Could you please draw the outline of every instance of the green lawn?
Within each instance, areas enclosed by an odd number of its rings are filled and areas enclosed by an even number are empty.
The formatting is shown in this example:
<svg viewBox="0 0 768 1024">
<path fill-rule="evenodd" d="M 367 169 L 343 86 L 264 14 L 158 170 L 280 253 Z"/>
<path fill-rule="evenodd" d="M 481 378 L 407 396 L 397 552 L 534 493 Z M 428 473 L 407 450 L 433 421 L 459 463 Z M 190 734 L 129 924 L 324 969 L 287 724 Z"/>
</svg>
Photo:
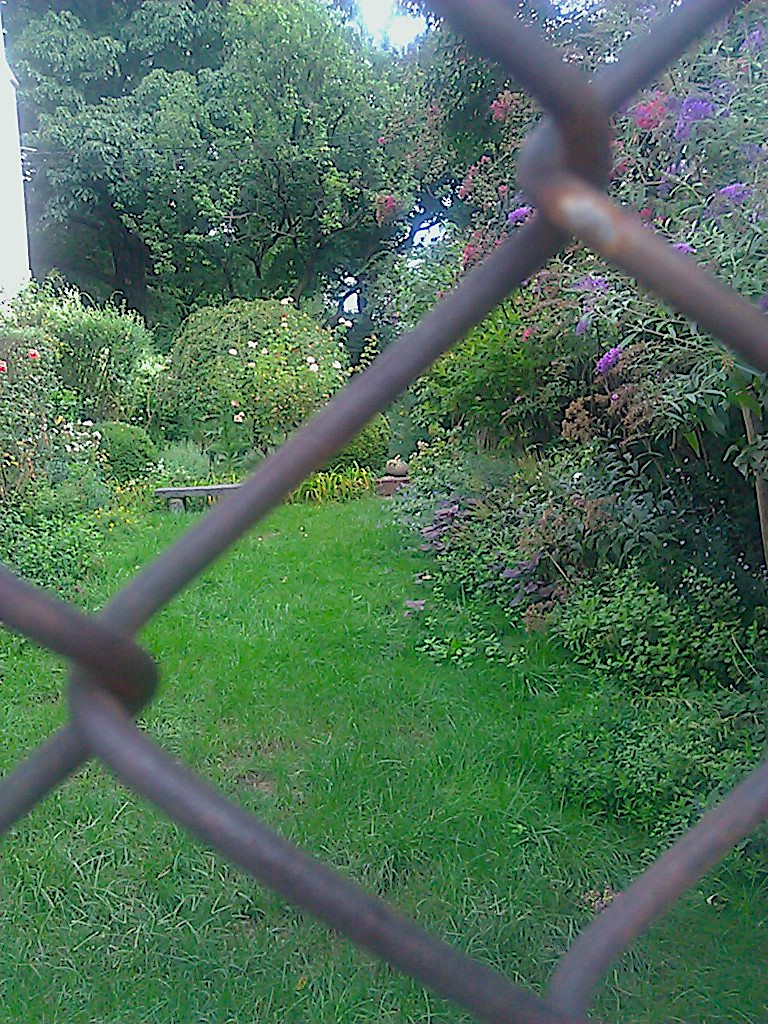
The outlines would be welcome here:
<svg viewBox="0 0 768 1024">
<path fill-rule="evenodd" d="M 542 745 L 563 702 L 577 700 L 584 685 L 577 671 L 539 641 L 529 643 L 529 661 L 515 673 L 494 664 L 476 671 L 437 662 L 416 650 L 425 633 L 419 615 L 404 617 L 405 600 L 430 596 L 413 579 L 429 565 L 401 534 L 387 504 L 370 500 L 347 506 L 283 508 L 155 620 L 142 638 L 162 666 L 162 692 L 144 719 L 149 733 L 287 836 L 406 910 L 429 928 L 520 981 L 539 987 L 572 936 L 591 915 L 580 903 L 588 890 L 624 887 L 638 869 L 638 840 L 563 803 L 547 782 Z M 2 1021 L 287 1024 L 459 1021 L 465 1017 L 287 906 L 143 804 L 98 767 L 90 766 L 19 825 L 5 843 L 0 869 L 0 1017 Z M 767 893 L 746 888 L 724 870 L 691 894 L 619 966 L 600 997 L 599 1011 L 606 1019 L 639 1024 L 767 1024 L 764 962 L 768 951 Z M 2 772 L 62 720 L 62 670 L 52 659 L 14 638 L 0 641 Z M 110 535 L 108 564 L 95 584 L 100 602 L 187 524 L 160 512 Z M 443 612 L 454 626 L 465 612 Z"/>
</svg>

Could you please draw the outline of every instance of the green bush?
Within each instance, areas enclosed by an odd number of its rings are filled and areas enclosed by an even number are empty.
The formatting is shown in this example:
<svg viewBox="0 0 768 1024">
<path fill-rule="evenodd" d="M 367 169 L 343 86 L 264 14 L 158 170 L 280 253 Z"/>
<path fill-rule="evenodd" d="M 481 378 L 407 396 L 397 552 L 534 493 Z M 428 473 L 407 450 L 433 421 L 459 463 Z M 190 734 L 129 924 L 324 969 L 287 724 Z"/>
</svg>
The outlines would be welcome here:
<svg viewBox="0 0 768 1024">
<path fill-rule="evenodd" d="M 332 469 L 315 473 L 302 482 L 289 498 L 290 502 L 311 502 L 320 503 L 329 501 L 342 502 L 353 500 L 371 493 L 373 489 L 373 477 L 368 469 L 355 465 L 337 469 Z"/>
<path fill-rule="evenodd" d="M 156 357 L 152 357 L 153 337 L 136 313 L 109 305 L 100 307 L 74 289 L 50 282 L 40 286 L 31 284 L 3 315 L 2 329 L 26 332 L 33 347 L 44 351 L 48 364 L 54 366 L 62 385 L 77 396 L 80 415 L 98 419 L 122 419 L 141 413 L 142 394 L 147 388 L 147 376 L 158 376 L 161 368 Z"/>
<path fill-rule="evenodd" d="M 730 584 L 716 582 L 692 569 L 685 573 L 680 586 L 672 596 L 663 592 L 658 584 L 643 579 L 634 567 L 595 581 L 585 582 L 573 593 L 555 621 L 554 631 L 581 662 L 604 672 L 610 679 L 632 688 L 655 693 L 670 687 L 743 687 L 768 676 L 768 647 L 757 622 L 745 625 L 736 589 Z"/>
<path fill-rule="evenodd" d="M 118 422 L 108 422 L 100 425 L 102 447 L 107 459 L 108 467 L 112 477 L 121 483 L 145 476 L 158 461 L 158 450 L 145 430 L 135 425 Z"/>
<path fill-rule="evenodd" d="M 169 444 L 161 450 L 159 454 L 157 477 L 162 484 L 170 486 L 196 485 L 212 482 L 211 459 L 200 446 L 191 441 Z"/>
<path fill-rule="evenodd" d="M 724 689 L 714 694 L 691 690 L 682 701 L 677 695 L 648 698 L 628 694 L 624 688 L 603 682 L 599 688 L 582 696 L 562 713 L 555 741 L 548 749 L 550 769 L 556 786 L 585 807 L 612 814 L 643 831 L 653 852 L 669 844 L 733 787 L 764 755 L 766 738 L 764 705 L 758 687 L 750 687 L 745 693 Z M 744 844 L 752 852 L 766 852 L 765 829 L 762 834 Z"/>
<path fill-rule="evenodd" d="M 345 449 L 335 456 L 330 465 L 335 468 L 342 468 L 356 465 L 374 472 L 382 472 L 389 453 L 392 434 L 389 422 L 384 415 L 379 414 L 369 423 L 362 430 Z"/>
<path fill-rule="evenodd" d="M 6 564 L 17 574 L 30 582 L 69 594 L 73 586 L 83 581 L 100 557 L 102 548 L 102 536 L 94 517 L 82 511 L 78 502 L 59 490 L 44 483 L 29 486 L 23 493 L 4 503 L 0 520 L 0 543 Z"/>
<path fill-rule="evenodd" d="M 243 456 L 254 449 L 266 452 L 279 443 L 331 397 L 347 378 L 347 360 L 343 343 L 304 312 L 275 300 L 234 301 L 222 307 L 201 309 L 186 320 L 173 346 L 161 414 L 169 435 L 177 439 L 190 438 L 224 459 Z"/>
</svg>

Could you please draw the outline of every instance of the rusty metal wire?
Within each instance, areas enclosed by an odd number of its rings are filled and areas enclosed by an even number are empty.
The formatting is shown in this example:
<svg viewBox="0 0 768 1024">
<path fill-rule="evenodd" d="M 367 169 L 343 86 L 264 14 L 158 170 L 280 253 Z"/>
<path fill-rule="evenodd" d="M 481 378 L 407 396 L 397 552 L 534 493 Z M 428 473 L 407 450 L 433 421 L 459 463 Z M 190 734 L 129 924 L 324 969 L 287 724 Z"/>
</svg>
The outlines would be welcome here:
<svg viewBox="0 0 768 1024">
<path fill-rule="evenodd" d="M 595 988 L 612 962 L 650 923 L 768 815 L 768 762 L 757 769 L 643 874 L 582 933 L 556 967 L 546 997 L 538 997 L 449 946 L 286 841 L 169 756 L 134 725 L 133 717 L 152 697 L 158 678 L 153 660 L 134 640 L 137 630 L 312 472 L 323 464 L 475 324 L 576 236 L 653 290 L 763 372 L 768 371 L 768 318 L 606 198 L 611 114 L 734 7 L 740 0 L 686 0 L 591 82 L 575 66 L 563 62 L 542 35 L 516 18 L 497 0 L 434 0 L 433 9 L 482 54 L 495 60 L 536 98 L 550 116 L 532 133 L 520 161 L 519 181 L 540 212 L 505 242 L 407 334 L 266 461 L 244 485 L 126 585 L 97 617 L 88 616 L 23 582 L 0 566 L 0 618 L 8 626 L 67 658 L 72 664 L 69 688 L 70 721 L 0 782 L 0 832 L 4 831 L 89 758 L 98 757 L 127 785 L 270 887 L 360 945 L 485 1021 L 497 1024 L 574 1024 L 584 1022 Z"/>
</svg>

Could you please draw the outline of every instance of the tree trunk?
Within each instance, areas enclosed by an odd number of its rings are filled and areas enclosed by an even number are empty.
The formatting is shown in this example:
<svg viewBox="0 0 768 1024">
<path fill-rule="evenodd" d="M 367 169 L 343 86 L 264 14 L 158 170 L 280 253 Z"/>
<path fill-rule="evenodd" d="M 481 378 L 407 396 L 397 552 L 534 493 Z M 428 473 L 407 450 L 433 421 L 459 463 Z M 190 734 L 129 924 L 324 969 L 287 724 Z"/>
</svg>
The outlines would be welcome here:
<svg viewBox="0 0 768 1024">
<path fill-rule="evenodd" d="M 763 477 L 756 473 L 754 477 L 759 522 L 763 552 L 763 556 L 766 567 L 768 567 L 768 485 Z M 742 406 L 742 411 L 748 444 L 753 444 L 759 434 L 764 433 L 763 422 L 748 409 Z"/>
<path fill-rule="evenodd" d="M 148 271 L 151 266 L 151 255 L 144 241 L 137 235 L 132 233 L 119 221 L 114 221 L 110 234 L 110 244 L 114 265 L 115 292 L 118 297 L 123 299 L 129 308 L 139 313 L 144 320 L 148 320 L 148 304 L 147 281 Z"/>
<path fill-rule="evenodd" d="M 318 259 L 318 252 L 317 248 L 313 248 L 310 252 L 304 265 L 302 276 L 294 288 L 292 294 L 294 301 L 298 305 L 302 297 L 311 283 L 313 279 Z"/>
</svg>

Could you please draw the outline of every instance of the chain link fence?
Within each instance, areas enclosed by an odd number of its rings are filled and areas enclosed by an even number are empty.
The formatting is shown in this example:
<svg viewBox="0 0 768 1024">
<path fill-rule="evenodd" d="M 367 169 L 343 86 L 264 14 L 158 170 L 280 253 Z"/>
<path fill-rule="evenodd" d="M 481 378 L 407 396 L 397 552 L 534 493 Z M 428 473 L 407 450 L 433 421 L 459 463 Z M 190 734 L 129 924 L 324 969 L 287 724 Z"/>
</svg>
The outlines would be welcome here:
<svg viewBox="0 0 768 1024">
<path fill-rule="evenodd" d="M 154 661 L 133 640 L 138 629 L 313 471 L 321 466 L 473 326 L 576 236 L 688 316 L 762 372 L 768 371 L 768 318 L 606 197 L 610 160 L 610 117 L 706 31 L 738 6 L 738 0 L 685 0 L 590 82 L 577 66 L 563 62 L 545 38 L 496 0 L 434 0 L 432 7 L 481 54 L 495 60 L 538 101 L 549 115 L 531 134 L 519 163 L 519 184 L 540 211 L 481 264 L 414 329 L 386 351 L 325 408 L 257 469 L 248 481 L 126 585 L 97 616 L 89 616 L 22 581 L 0 566 L 0 618 L 10 627 L 70 660 L 69 721 L 0 782 L 0 831 L 4 831 L 89 758 L 100 758 L 129 788 L 149 799 L 184 827 L 283 896 L 382 959 L 469 1011 L 478 1020 L 500 1024 L 583 1024 L 594 990 L 610 965 L 647 926 L 768 815 L 768 763 L 764 763 L 647 870 L 578 937 L 556 967 L 544 997 L 538 997 L 456 950 L 285 840 L 167 755 L 132 720 L 153 695 L 158 677 Z"/>
</svg>

